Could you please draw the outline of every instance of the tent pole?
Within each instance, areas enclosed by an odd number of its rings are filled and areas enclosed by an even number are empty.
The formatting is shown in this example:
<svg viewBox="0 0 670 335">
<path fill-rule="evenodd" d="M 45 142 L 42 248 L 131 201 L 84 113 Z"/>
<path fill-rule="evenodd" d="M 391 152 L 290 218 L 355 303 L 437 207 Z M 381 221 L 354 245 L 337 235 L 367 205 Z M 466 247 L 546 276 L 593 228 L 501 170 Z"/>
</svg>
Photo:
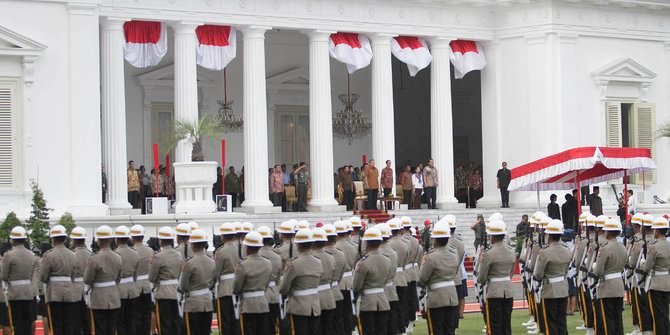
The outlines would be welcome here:
<svg viewBox="0 0 670 335">
<path fill-rule="evenodd" d="M 627 189 L 628 181 L 628 177 L 627 170 L 624 170 L 624 180 L 623 178 L 624 184 L 624 196 L 623 196 L 625 204 L 625 208 L 624 225 L 627 226 L 628 224 L 628 216 L 629 212 L 628 203 L 628 187 Z"/>
<path fill-rule="evenodd" d="M 535 189 L 537 192 L 537 210 L 539 213 L 540 209 L 540 183 L 537 183 L 537 188 Z"/>
</svg>

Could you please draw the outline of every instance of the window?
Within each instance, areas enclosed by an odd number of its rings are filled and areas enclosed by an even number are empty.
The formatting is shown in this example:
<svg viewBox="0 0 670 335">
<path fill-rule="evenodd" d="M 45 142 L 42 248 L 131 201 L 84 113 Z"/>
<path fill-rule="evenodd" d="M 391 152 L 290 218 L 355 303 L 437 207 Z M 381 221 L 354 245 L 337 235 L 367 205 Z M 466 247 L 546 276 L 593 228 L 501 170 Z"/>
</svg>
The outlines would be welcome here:
<svg viewBox="0 0 670 335">
<path fill-rule="evenodd" d="M 651 150 L 652 158 L 655 158 L 655 131 L 656 127 L 655 112 L 655 105 L 650 103 L 633 103 L 607 102 L 606 107 L 607 146 L 618 147 L 625 147 L 648 148 Z M 656 180 L 655 170 L 644 174 L 639 174 L 631 177 L 631 184 L 654 184 Z"/>
<path fill-rule="evenodd" d="M 16 81 L 4 80 L 0 78 L 0 189 L 15 188 L 16 176 L 15 165 L 16 141 L 17 137 L 16 134 L 17 94 L 17 85 Z"/>
</svg>

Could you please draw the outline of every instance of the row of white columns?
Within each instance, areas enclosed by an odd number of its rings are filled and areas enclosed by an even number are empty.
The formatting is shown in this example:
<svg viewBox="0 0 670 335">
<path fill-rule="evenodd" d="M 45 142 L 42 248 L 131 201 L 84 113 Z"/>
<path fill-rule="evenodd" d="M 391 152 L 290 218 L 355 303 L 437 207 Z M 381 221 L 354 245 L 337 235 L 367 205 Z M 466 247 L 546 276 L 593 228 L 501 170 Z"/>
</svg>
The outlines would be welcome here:
<svg viewBox="0 0 670 335">
<path fill-rule="evenodd" d="M 245 201 L 242 205 L 243 209 L 254 212 L 272 212 L 272 203 L 267 199 L 268 181 L 267 174 L 268 154 L 265 58 L 265 33 L 270 27 L 248 26 L 240 29 L 243 37 L 243 115 L 245 122 L 244 133 Z M 108 205 L 113 213 L 130 209 L 127 199 L 124 66 L 123 53 L 124 37 L 123 24 L 127 19 L 106 18 L 102 22 L 101 54 L 102 58 L 102 110 L 103 158 L 108 178 Z M 329 37 L 334 31 L 313 30 L 308 32 L 309 41 L 310 97 L 310 150 L 312 193 L 310 205 L 313 210 L 331 211 L 344 210 L 333 197 L 334 187 L 332 180 L 333 163 L 332 102 L 330 80 Z M 431 116 L 432 156 L 438 169 L 440 185 L 437 189 L 437 202 L 442 208 L 456 203 L 453 193 L 453 173 L 452 118 L 449 53 L 450 38 L 437 38 L 430 41 L 433 60 L 431 72 Z M 373 53 L 372 71 L 372 158 L 382 163 L 387 159 L 395 162 L 394 122 L 391 53 L 390 43 L 393 35 L 378 34 L 371 37 Z M 175 120 L 198 120 L 197 80 L 195 47 L 196 41 L 195 30 L 200 23 L 192 22 L 179 22 L 173 25 L 175 33 Z M 191 149 L 189 143 L 180 143 L 176 149 L 175 162 L 190 161 Z"/>
</svg>

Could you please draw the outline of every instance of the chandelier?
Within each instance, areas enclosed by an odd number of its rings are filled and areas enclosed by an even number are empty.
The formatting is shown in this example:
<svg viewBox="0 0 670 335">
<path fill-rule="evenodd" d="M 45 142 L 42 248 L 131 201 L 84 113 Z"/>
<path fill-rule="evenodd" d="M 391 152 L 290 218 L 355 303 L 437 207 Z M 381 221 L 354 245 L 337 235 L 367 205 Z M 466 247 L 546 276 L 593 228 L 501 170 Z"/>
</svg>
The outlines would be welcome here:
<svg viewBox="0 0 670 335">
<path fill-rule="evenodd" d="M 240 131 L 243 127 L 243 120 L 242 116 L 238 117 L 236 116 L 232 107 L 233 103 L 233 100 L 228 100 L 227 95 L 227 81 L 226 70 L 224 67 L 224 100 L 216 100 L 219 105 L 218 114 L 218 120 L 221 127 L 226 131 L 236 132 Z"/>
<path fill-rule="evenodd" d="M 370 118 L 359 110 L 354 109 L 354 105 L 359 98 L 359 94 L 351 94 L 350 89 L 350 84 L 349 75 L 347 75 L 347 94 L 339 94 L 339 100 L 344 104 L 344 109 L 335 114 L 332 121 L 334 136 L 340 138 L 347 139 L 350 146 L 352 143 L 352 139 L 366 136 L 371 131 L 371 123 Z"/>
</svg>

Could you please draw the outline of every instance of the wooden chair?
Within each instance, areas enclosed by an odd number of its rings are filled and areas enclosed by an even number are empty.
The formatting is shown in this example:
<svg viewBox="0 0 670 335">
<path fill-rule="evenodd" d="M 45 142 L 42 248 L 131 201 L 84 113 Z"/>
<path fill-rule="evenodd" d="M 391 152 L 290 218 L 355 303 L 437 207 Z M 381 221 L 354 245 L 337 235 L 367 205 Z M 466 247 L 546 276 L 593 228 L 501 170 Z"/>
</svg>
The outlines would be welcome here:
<svg viewBox="0 0 670 335">
<path fill-rule="evenodd" d="M 367 194 L 366 196 L 365 191 L 363 188 L 363 181 L 355 181 L 353 182 L 355 198 L 354 199 L 354 211 L 355 213 L 358 209 L 358 205 L 359 201 L 367 201 Z"/>
<path fill-rule="evenodd" d="M 285 186 L 284 191 L 285 189 L 286 199 L 286 204 L 287 210 L 291 209 L 291 211 L 292 211 L 298 199 L 297 200 L 296 187 L 294 186 Z"/>
<path fill-rule="evenodd" d="M 340 205 L 344 204 L 344 193 L 343 188 L 341 184 L 337 184 L 337 200 Z"/>
</svg>

